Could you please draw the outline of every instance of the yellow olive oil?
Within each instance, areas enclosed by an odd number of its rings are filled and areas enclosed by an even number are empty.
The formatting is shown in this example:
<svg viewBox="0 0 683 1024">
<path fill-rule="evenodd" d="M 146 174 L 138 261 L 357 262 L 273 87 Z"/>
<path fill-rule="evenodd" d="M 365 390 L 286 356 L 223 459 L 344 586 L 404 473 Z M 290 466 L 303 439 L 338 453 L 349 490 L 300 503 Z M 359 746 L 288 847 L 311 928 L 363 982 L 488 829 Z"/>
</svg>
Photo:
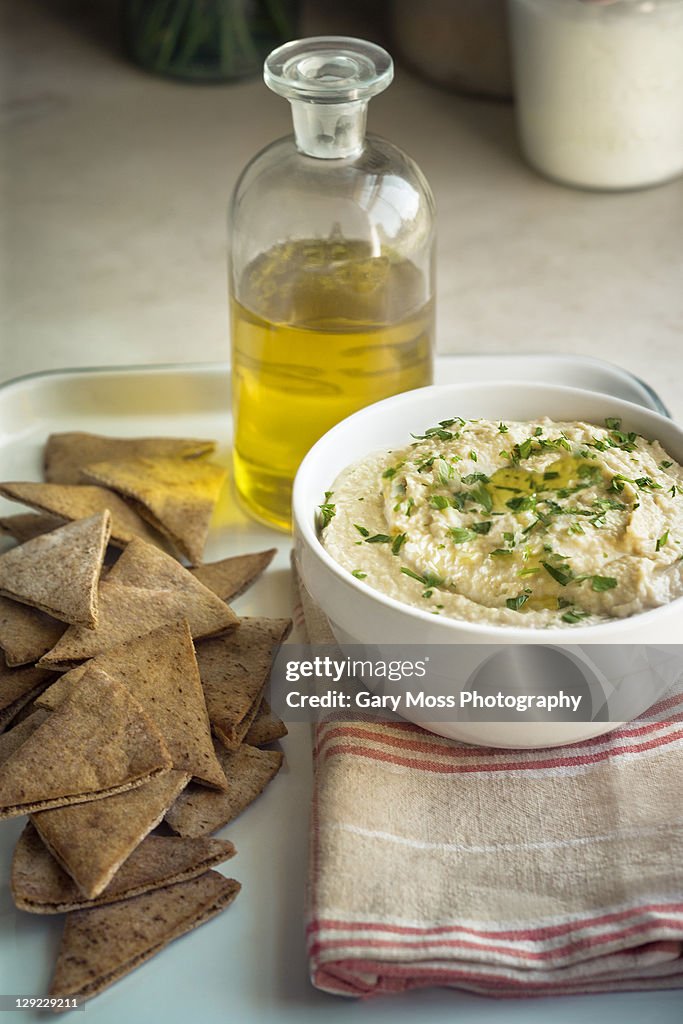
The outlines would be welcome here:
<svg viewBox="0 0 683 1024">
<path fill-rule="evenodd" d="M 237 491 L 253 515 L 282 529 L 290 529 L 291 491 L 294 474 L 307 451 L 331 426 L 358 409 L 390 395 L 431 383 L 434 324 L 434 303 L 425 293 L 424 275 L 413 263 L 386 252 L 374 256 L 366 242 L 333 238 L 280 243 L 248 265 L 231 302 L 233 381 L 233 405 L 235 420 L 234 466 Z"/>
</svg>

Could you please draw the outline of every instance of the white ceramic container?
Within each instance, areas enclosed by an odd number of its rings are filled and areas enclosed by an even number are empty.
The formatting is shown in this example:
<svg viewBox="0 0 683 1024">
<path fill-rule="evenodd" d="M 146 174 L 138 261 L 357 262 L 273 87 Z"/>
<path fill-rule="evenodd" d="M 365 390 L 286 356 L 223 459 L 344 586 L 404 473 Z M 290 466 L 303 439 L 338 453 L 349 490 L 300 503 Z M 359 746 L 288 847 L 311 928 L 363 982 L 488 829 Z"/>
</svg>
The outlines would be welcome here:
<svg viewBox="0 0 683 1024">
<path fill-rule="evenodd" d="M 338 643 L 374 646 L 398 644 L 431 645 L 490 644 L 558 646 L 575 645 L 673 645 L 683 637 L 683 598 L 629 618 L 592 625 L 563 628 L 504 627 L 440 617 L 390 598 L 356 580 L 331 557 L 318 539 L 317 509 L 341 469 L 374 451 L 404 446 L 410 435 L 435 422 L 455 416 L 501 420 L 530 420 L 544 415 L 558 421 L 582 420 L 602 425 L 606 417 L 621 417 L 624 428 L 658 440 L 678 462 L 683 462 L 683 431 L 672 421 L 656 413 L 612 396 L 562 386 L 501 382 L 436 386 L 398 395 L 357 412 L 329 431 L 307 454 L 296 477 L 293 495 L 293 516 L 296 560 L 303 583 L 327 616 Z M 421 718 L 420 723 L 446 736 L 500 746 L 544 746 L 576 741 L 614 728 L 611 722 L 513 723 L 430 723 Z"/>
</svg>

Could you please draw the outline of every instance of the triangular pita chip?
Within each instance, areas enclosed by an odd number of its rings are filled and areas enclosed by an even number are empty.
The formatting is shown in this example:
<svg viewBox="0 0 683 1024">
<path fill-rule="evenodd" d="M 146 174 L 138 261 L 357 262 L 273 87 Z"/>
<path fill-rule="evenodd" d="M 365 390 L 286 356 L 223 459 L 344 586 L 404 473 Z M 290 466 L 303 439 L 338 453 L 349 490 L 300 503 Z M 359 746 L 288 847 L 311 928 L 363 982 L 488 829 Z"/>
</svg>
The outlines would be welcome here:
<svg viewBox="0 0 683 1024">
<path fill-rule="evenodd" d="M 40 660 L 43 666 L 71 667 L 79 662 L 95 656 L 119 644 L 143 635 L 164 624 L 186 618 L 194 639 L 218 634 L 235 626 L 239 620 L 234 612 L 172 557 L 137 539 L 131 543 L 100 585 L 98 602 L 99 624 L 95 631 L 71 626 L 51 651 Z M 121 585 L 126 565 L 135 567 L 137 578 L 148 580 L 145 586 Z"/>
<path fill-rule="evenodd" d="M 53 673 L 47 670 L 30 666 L 15 668 L 9 668 L 0 660 L 0 732 L 2 732 L 26 705 L 45 688 L 54 677 Z"/>
<path fill-rule="evenodd" d="M 87 899 L 50 853 L 30 821 L 19 838 L 12 861 L 11 888 L 16 907 L 30 913 L 47 914 L 64 913 L 93 906 L 109 904 L 169 885 L 197 877 L 218 864 L 232 857 L 236 851 L 233 844 L 226 840 L 204 838 L 188 839 L 164 836 L 147 836 L 131 854 L 102 893 L 94 899 Z"/>
<path fill-rule="evenodd" d="M 75 484 L 82 482 L 81 470 L 87 465 L 101 461 L 148 457 L 193 458 L 214 452 L 216 445 L 215 441 L 205 440 L 158 437 L 132 438 L 117 438 L 79 432 L 67 432 L 50 434 L 45 447 L 44 458 L 45 479 L 54 483 Z"/>
<path fill-rule="evenodd" d="M 161 627 L 139 638 L 120 645 L 62 676 L 50 689 L 50 693 L 41 700 L 41 706 L 55 708 L 74 691 L 83 675 L 91 667 L 98 668 L 111 678 L 124 684 L 141 704 L 159 730 L 170 753 L 175 769 L 189 772 L 196 780 L 214 788 L 225 790 L 226 780 L 214 751 L 208 714 L 193 645 L 187 622 L 181 621 Z"/>
<path fill-rule="evenodd" d="M 93 628 L 97 622 L 97 590 L 101 568 L 110 533 L 111 517 L 107 510 L 89 518 L 72 522 L 10 550 L 0 556 L 0 593 L 13 600 L 32 606 L 64 622 Z"/>
<path fill-rule="evenodd" d="M 95 486 L 84 486 L 29 482 L 7 482 L 0 484 L 0 495 L 12 500 L 71 521 L 89 517 L 108 509 L 111 514 L 111 543 L 123 548 L 135 536 L 156 544 L 155 534 L 136 512 L 117 495 L 103 487 Z"/>
<path fill-rule="evenodd" d="M 88 671 L 91 666 L 99 668 L 101 664 L 100 657 L 104 658 L 107 655 L 102 655 L 80 664 L 61 675 L 36 698 L 36 703 L 38 707 L 49 710 L 54 710 L 73 694 L 77 684 Z M 111 649 L 114 653 L 125 645 Z"/>
<path fill-rule="evenodd" d="M 216 607 L 217 595 L 197 579 L 193 572 L 181 565 L 174 557 L 143 541 L 136 539 L 129 544 L 108 572 L 108 579 L 119 584 L 147 588 L 166 589 L 186 592 L 192 601 L 199 593 L 210 596 L 212 605 Z M 232 613 L 235 624 L 238 618 Z"/>
<path fill-rule="evenodd" d="M 288 731 L 286 725 L 272 710 L 267 700 L 263 699 L 258 709 L 257 713 L 244 738 L 244 742 L 254 747 L 263 747 L 286 736 Z"/>
<path fill-rule="evenodd" d="M 158 731 L 126 688 L 94 669 L 84 676 L 71 698 L 57 708 L 5 763 L 0 778 L 0 819 L 60 805 L 102 798 L 138 786 L 171 768 L 171 759 Z"/>
<path fill-rule="evenodd" d="M 37 709 L 20 723 L 0 735 L 0 767 L 8 759 L 49 716 L 49 710 Z"/>
<path fill-rule="evenodd" d="M 9 668 L 0 662 L 0 712 L 40 685 L 46 685 L 55 675 L 49 671 L 31 666 L 15 668 Z"/>
<path fill-rule="evenodd" d="M 172 770 L 134 789 L 99 800 L 86 802 L 35 813 L 31 818 L 44 843 L 56 860 L 74 881 L 81 893 L 88 898 L 94 898 L 104 890 L 119 869 L 140 843 L 163 818 L 165 813 L 188 783 L 189 774 Z"/>
<path fill-rule="evenodd" d="M 15 667 L 32 664 L 53 647 L 66 630 L 66 624 L 55 619 L 41 611 L 0 596 L 0 646 L 4 651 L 7 665 Z"/>
<path fill-rule="evenodd" d="M 138 513 L 169 539 L 178 550 L 194 564 L 201 561 L 212 515 L 226 477 L 226 468 L 204 460 L 188 460 L 165 458 L 139 458 L 126 461 L 99 462 L 88 466 L 84 473 L 86 479 L 114 490 L 133 503 Z"/>
<path fill-rule="evenodd" d="M 0 534 L 12 537 L 20 544 L 64 525 L 65 519 L 45 513 L 20 513 L 0 518 Z"/>
<path fill-rule="evenodd" d="M 291 629 L 291 621 L 284 619 L 250 618 L 242 618 L 238 627 L 229 634 L 204 641 L 197 645 L 197 660 L 210 721 L 214 732 L 228 749 L 236 749 L 241 742 L 258 708 L 264 688 L 268 680 L 274 656 L 280 644 Z"/>
<path fill-rule="evenodd" d="M 224 601 L 229 602 L 244 593 L 261 574 L 273 559 L 277 549 L 273 548 L 264 551 L 231 557 L 218 561 L 197 566 L 190 570 L 194 576 Z"/>
<path fill-rule="evenodd" d="M 180 795 L 166 814 L 166 821 L 175 832 L 184 837 L 193 837 L 210 834 L 234 819 L 257 798 L 281 767 L 283 756 L 280 751 L 262 750 L 243 744 L 233 754 L 216 744 L 216 751 L 228 779 L 228 791 L 224 793 L 213 792 L 191 783 Z"/>
<path fill-rule="evenodd" d="M 213 870 L 200 877 L 108 906 L 76 911 L 67 915 L 49 995 L 56 998 L 78 997 L 79 1001 L 91 998 L 163 949 L 170 941 L 208 921 L 228 906 L 240 890 L 240 884 Z M 192 981 L 188 969 L 188 985 Z"/>
</svg>

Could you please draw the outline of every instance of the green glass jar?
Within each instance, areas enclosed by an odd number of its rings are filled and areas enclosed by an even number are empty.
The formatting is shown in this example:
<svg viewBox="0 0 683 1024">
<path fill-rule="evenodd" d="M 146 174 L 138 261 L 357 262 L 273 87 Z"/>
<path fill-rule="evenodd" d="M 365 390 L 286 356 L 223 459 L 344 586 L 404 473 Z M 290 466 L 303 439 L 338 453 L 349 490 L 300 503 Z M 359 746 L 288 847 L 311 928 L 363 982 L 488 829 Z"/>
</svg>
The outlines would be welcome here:
<svg viewBox="0 0 683 1024">
<path fill-rule="evenodd" d="M 300 0 L 125 0 L 123 11 L 123 35 L 126 52 L 135 63 L 154 73 L 201 82 L 215 82 L 241 78 L 260 73 L 264 59 L 273 48 L 296 35 Z"/>
</svg>

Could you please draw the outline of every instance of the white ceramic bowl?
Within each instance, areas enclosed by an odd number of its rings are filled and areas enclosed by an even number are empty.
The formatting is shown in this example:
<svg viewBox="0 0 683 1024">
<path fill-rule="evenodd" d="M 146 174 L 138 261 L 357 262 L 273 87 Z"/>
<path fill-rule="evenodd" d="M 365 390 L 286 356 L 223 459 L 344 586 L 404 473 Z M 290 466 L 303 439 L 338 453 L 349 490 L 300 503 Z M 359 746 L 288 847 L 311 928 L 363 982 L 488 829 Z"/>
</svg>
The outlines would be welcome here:
<svg viewBox="0 0 683 1024">
<path fill-rule="evenodd" d="M 293 516 L 296 560 L 303 584 L 328 618 L 337 641 L 343 644 L 542 644 L 546 645 L 629 644 L 674 644 L 683 636 L 683 598 L 631 617 L 590 626 L 542 629 L 494 626 L 441 617 L 400 602 L 356 580 L 327 553 L 319 540 L 317 523 L 318 507 L 341 470 L 374 451 L 404 446 L 414 434 L 441 420 L 455 416 L 495 420 L 531 420 L 545 415 L 556 421 L 585 421 L 601 425 L 607 417 L 620 417 L 624 428 L 658 440 L 676 461 L 683 464 L 683 431 L 671 421 L 655 412 L 611 396 L 557 385 L 493 382 L 429 387 L 398 395 L 354 413 L 325 434 L 307 454 L 294 481 Z M 611 723 L 531 723 L 528 728 L 515 723 L 468 727 L 461 724 L 419 722 L 446 736 L 501 746 L 542 746 L 571 742 L 609 730 Z"/>
</svg>

